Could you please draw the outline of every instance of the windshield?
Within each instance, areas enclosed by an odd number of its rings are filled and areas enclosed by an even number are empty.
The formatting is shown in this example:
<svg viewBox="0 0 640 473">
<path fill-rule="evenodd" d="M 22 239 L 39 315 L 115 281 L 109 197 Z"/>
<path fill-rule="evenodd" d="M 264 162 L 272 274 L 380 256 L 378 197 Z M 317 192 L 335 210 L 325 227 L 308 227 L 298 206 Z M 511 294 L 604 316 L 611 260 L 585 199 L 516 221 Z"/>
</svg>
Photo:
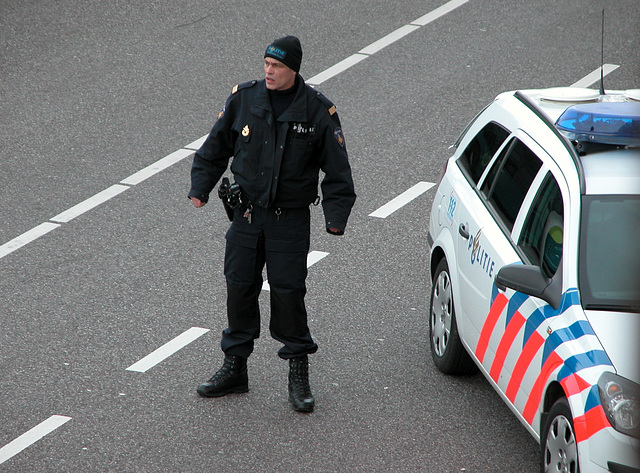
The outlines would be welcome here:
<svg viewBox="0 0 640 473">
<path fill-rule="evenodd" d="M 583 201 L 581 224 L 580 249 L 579 287 L 583 304 L 585 309 L 602 310 L 615 310 L 640 313 L 640 196 L 632 195 L 587 195 L 582 197 Z"/>
</svg>

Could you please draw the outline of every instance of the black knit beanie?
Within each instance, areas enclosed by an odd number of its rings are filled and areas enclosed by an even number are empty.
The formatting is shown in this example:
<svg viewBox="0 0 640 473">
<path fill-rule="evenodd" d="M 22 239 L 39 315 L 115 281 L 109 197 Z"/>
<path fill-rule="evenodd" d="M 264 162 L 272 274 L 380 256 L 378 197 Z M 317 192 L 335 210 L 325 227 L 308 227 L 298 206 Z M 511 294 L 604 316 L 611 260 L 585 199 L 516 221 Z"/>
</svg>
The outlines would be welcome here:
<svg viewBox="0 0 640 473">
<path fill-rule="evenodd" d="M 298 38 L 294 36 L 287 36 L 274 40 L 267 48 L 264 57 L 270 57 L 278 60 L 296 72 L 299 72 L 302 58 L 302 50 L 300 42 Z"/>
</svg>

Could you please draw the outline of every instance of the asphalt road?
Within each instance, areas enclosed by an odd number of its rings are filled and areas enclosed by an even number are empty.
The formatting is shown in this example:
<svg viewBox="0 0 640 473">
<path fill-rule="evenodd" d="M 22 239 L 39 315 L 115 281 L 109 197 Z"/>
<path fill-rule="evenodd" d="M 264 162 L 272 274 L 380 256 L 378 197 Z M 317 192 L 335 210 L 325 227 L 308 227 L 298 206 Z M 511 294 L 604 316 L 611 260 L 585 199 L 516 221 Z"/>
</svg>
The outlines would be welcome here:
<svg viewBox="0 0 640 473">
<path fill-rule="evenodd" d="M 538 445 L 481 376 L 457 378 L 439 374 L 428 353 L 427 318 L 429 296 L 427 226 L 433 190 L 425 192 L 383 219 L 368 215 L 419 182 L 437 182 L 451 145 L 469 120 L 496 95 L 504 90 L 571 85 L 600 67 L 601 13 L 605 6 L 604 60 L 619 67 L 605 77 L 606 89 L 640 88 L 639 13 L 636 0 L 585 0 L 580 2 L 471 0 L 408 34 L 317 86 L 338 105 L 359 197 L 344 237 L 325 235 L 320 208 L 313 210 L 312 250 L 329 253 L 310 268 L 308 302 L 312 331 L 321 349 L 312 357 L 311 380 L 318 404 L 310 416 L 292 412 L 286 398 L 287 365 L 276 357 L 278 346 L 268 335 L 268 294 L 263 295 L 264 332 L 249 363 L 250 393 L 211 400 L 198 398 L 194 388 L 220 366 L 219 334 L 225 326 L 222 262 L 227 221 L 217 201 L 197 211 L 188 200 L 190 156 L 133 185 L 122 181 L 206 134 L 234 84 L 262 76 L 262 54 L 268 42 L 287 33 L 301 37 L 304 53 L 301 75 L 309 79 L 446 3 L 442 0 L 272 1 L 54 1 L 0 0 L 0 246 L 45 225 L 49 232 L 0 257 L 0 471 L 21 472 L 380 472 L 535 472 L 538 467 Z M 144 372 L 126 369 L 194 326 L 207 332 Z M 64 212 L 114 185 L 122 193 L 67 220 Z"/>
</svg>

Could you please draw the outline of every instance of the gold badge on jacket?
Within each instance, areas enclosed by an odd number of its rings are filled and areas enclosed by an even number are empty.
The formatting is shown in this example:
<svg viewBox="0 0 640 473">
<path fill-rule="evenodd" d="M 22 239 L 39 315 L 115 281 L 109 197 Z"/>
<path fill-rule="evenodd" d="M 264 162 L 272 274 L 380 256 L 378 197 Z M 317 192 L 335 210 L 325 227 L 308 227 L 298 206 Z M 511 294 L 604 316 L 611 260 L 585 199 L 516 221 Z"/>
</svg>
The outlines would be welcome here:
<svg viewBox="0 0 640 473">
<path fill-rule="evenodd" d="M 242 130 L 242 136 L 245 137 L 249 136 L 250 132 L 248 125 L 245 125 Z"/>
</svg>

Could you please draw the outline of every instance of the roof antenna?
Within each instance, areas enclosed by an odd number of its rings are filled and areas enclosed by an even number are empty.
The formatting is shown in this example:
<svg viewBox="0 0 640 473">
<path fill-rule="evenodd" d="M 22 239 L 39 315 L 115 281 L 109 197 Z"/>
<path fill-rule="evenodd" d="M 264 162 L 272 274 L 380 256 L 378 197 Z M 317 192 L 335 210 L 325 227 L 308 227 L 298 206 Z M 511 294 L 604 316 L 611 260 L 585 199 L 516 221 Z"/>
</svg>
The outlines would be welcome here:
<svg viewBox="0 0 640 473">
<path fill-rule="evenodd" d="M 605 15 L 605 11 L 603 7 L 602 14 L 601 37 L 601 59 L 600 82 L 600 87 L 599 91 L 600 95 L 605 95 L 604 85 L 603 80 L 604 75 L 603 71 L 604 67 L 604 31 Z"/>
</svg>

